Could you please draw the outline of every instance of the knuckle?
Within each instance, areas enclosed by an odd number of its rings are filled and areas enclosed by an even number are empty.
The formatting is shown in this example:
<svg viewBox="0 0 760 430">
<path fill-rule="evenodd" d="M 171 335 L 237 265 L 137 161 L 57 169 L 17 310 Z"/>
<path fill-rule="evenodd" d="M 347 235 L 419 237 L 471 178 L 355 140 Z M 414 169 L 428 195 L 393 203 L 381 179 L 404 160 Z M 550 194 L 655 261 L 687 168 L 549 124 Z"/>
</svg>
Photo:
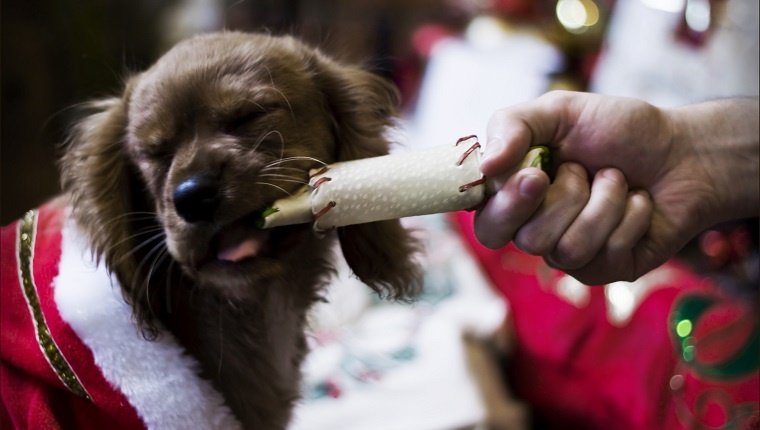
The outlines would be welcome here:
<svg viewBox="0 0 760 430">
<path fill-rule="evenodd" d="M 564 240 L 563 238 L 557 245 L 555 249 L 551 253 L 552 260 L 563 269 L 568 270 L 577 270 L 581 268 L 592 259 L 595 254 L 592 250 L 579 246 L 575 246 L 573 245 L 580 242 Z"/>
<path fill-rule="evenodd" d="M 625 176 L 618 169 L 612 168 L 606 168 L 597 173 L 597 177 L 605 181 L 609 184 L 616 188 L 619 188 L 627 190 L 628 186 Z"/>
<path fill-rule="evenodd" d="M 499 108 L 492 113 L 489 119 L 489 124 L 496 124 L 500 122 L 506 117 L 508 117 L 509 113 L 508 108 Z"/>
<path fill-rule="evenodd" d="M 551 90 L 542 95 L 541 98 L 551 103 L 555 103 L 560 104 L 565 103 L 568 98 L 570 97 L 573 92 L 565 90 Z"/>
<path fill-rule="evenodd" d="M 499 249 L 506 245 L 512 239 L 502 233 L 498 233 L 482 225 L 482 223 L 476 223 L 474 227 L 474 233 L 477 240 L 484 246 L 493 250 Z"/>
<path fill-rule="evenodd" d="M 516 247 L 522 251 L 532 255 L 540 256 L 549 254 L 553 248 L 552 244 L 548 243 L 548 238 L 541 234 L 534 231 L 534 229 L 526 226 L 518 231 L 513 240 Z"/>
<path fill-rule="evenodd" d="M 590 188 L 585 170 L 582 166 L 568 163 L 560 167 L 561 171 L 558 173 L 558 177 L 555 181 L 555 184 L 562 189 L 563 194 L 569 194 L 576 197 L 583 197 L 587 198 L 590 194 Z"/>
</svg>

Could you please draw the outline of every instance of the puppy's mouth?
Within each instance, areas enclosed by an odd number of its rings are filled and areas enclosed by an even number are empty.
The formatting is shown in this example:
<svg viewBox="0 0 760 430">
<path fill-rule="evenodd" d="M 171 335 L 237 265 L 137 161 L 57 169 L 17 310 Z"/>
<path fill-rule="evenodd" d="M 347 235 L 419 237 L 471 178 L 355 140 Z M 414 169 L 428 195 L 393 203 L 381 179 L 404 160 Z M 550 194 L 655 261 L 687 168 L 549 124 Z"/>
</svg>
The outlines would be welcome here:
<svg viewBox="0 0 760 430">
<path fill-rule="evenodd" d="M 256 213 L 234 222 L 222 228 L 215 236 L 212 240 L 211 247 L 211 256 L 217 261 L 225 263 L 240 263 L 261 256 L 265 256 L 271 253 L 270 238 L 271 234 L 271 230 L 263 230 L 256 227 L 256 220 L 260 215 Z"/>
<path fill-rule="evenodd" d="M 251 220 L 247 217 L 246 219 L 234 222 L 222 228 L 213 239 L 212 246 L 213 253 L 217 260 L 230 263 L 239 263 L 245 260 L 254 258 L 267 253 L 270 251 L 269 243 L 270 231 L 256 228 Z"/>
<path fill-rule="evenodd" d="M 205 248 L 205 252 L 199 253 L 196 259 L 192 260 L 188 268 L 190 276 L 198 276 L 211 282 L 216 279 L 228 279 L 239 276 L 248 277 L 255 273 L 270 273 L 273 268 L 278 266 L 277 261 L 289 258 L 292 249 L 297 249 L 306 235 L 310 234 L 311 228 L 307 225 L 299 225 L 278 227 L 269 229 L 261 229 L 258 222 L 261 217 L 261 212 L 254 212 L 221 227 L 211 235 Z"/>
</svg>

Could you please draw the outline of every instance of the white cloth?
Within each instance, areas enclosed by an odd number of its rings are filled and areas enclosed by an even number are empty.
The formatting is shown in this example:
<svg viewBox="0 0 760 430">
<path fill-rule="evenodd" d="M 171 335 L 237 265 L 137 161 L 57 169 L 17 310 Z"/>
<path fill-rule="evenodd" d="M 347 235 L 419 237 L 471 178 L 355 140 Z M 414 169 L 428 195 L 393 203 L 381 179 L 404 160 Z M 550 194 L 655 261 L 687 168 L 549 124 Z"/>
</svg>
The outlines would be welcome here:
<svg viewBox="0 0 760 430">
<path fill-rule="evenodd" d="M 464 334 L 488 337 L 503 323 L 507 313 L 506 302 L 491 290 L 490 284 L 455 232 L 450 230 L 443 215 L 431 215 L 405 220 L 424 235 L 427 249 L 422 260 L 426 271 L 424 293 L 415 304 L 391 303 L 375 299 L 369 289 L 350 275 L 344 266 L 338 280 L 330 285 L 329 303 L 317 307 L 312 319 L 310 341 L 312 348 L 304 364 L 304 398 L 297 408 L 290 429 L 295 430 L 323 430 L 341 428 L 361 430 L 422 430 L 448 429 L 476 425 L 485 419 L 485 406 L 466 362 Z"/>
</svg>

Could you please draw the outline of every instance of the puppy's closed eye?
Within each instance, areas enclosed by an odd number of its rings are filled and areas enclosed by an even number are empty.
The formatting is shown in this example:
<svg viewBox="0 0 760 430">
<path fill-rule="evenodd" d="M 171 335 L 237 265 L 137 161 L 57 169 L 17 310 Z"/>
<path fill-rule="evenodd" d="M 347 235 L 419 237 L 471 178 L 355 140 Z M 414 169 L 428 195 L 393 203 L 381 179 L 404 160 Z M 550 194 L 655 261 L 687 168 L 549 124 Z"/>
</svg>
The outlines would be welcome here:
<svg viewBox="0 0 760 430">
<path fill-rule="evenodd" d="M 161 141 L 149 144 L 140 145 L 137 149 L 139 155 L 151 161 L 169 161 L 172 157 L 172 150 L 170 141 L 166 140 L 161 140 Z"/>
<path fill-rule="evenodd" d="M 254 130 L 249 130 L 255 123 L 267 115 L 271 110 L 261 106 L 253 106 L 234 111 L 234 112 L 226 117 L 221 119 L 220 124 L 221 131 L 226 134 L 238 136 L 244 136 L 251 133 Z"/>
</svg>

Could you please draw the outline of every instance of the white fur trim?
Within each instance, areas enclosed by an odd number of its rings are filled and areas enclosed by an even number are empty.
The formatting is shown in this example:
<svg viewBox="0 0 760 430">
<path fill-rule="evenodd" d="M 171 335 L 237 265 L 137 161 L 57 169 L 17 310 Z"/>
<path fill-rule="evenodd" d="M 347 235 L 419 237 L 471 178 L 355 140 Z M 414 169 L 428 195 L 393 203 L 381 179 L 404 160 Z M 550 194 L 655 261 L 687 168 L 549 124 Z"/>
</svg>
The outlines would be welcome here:
<svg viewBox="0 0 760 430">
<path fill-rule="evenodd" d="M 155 341 L 145 341 L 131 321 L 131 309 L 123 299 L 117 281 L 109 275 L 104 267 L 93 262 L 90 251 L 73 222 L 65 223 L 62 234 L 62 254 L 59 274 L 54 281 L 55 299 L 61 316 L 92 351 L 95 363 L 109 382 L 125 395 L 149 429 L 186 429 L 190 428 L 237 429 L 242 427 L 225 404 L 222 396 L 210 383 L 198 376 L 199 363 L 187 354 L 170 333 L 165 332 Z"/>
</svg>

